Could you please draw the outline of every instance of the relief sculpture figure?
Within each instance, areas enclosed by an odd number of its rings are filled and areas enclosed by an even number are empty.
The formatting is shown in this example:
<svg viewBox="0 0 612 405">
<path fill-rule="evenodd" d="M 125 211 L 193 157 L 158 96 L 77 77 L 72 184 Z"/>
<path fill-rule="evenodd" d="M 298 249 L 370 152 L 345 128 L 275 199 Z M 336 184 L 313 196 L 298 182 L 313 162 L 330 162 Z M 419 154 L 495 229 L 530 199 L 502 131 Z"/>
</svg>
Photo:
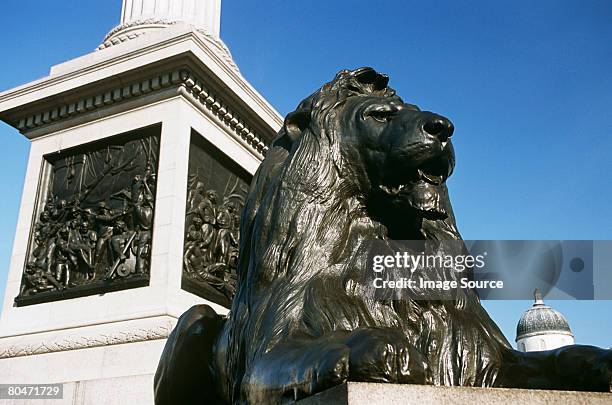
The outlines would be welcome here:
<svg viewBox="0 0 612 405">
<path fill-rule="evenodd" d="M 217 212 L 217 193 L 213 190 L 208 190 L 205 195 L 204 199 L 197 205 L 197 213 L 202 221 L 201 229 L 202 235 L 202 246 L 204 250 L 205 258 L 208 262 L 211 262 L 213 258 L 213 254 L 215 239 L 215 227 L 217 219 L 216 210 Z"/>
</svg>

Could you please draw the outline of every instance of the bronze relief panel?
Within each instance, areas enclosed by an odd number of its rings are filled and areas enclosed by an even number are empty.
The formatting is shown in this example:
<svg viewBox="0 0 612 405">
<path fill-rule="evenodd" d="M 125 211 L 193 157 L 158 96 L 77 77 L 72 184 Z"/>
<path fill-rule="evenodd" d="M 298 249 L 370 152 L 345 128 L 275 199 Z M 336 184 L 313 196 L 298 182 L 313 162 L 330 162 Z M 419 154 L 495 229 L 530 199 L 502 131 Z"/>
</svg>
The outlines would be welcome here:
<svg viewBox="0 0 612 405">
<path fill-rule="evenodd" d="M 43 173 L 39 187 L 38 204 L 30 236 L 30 243 L 19 295 L 15 300 L 16 305 L 27 305 L 148 285 L 159 150 L 160 124 L 44 156 Z"/>
<path fill-rule="evenodd" d="M 240 216 L 248 190 L 250 175 L 200 135 L 194 132 L 190 148 L 183 264 L 182 288 L 195 294 L 224 306 L 228 307 L 235 290 L 239 235 Z"/>
</svg>

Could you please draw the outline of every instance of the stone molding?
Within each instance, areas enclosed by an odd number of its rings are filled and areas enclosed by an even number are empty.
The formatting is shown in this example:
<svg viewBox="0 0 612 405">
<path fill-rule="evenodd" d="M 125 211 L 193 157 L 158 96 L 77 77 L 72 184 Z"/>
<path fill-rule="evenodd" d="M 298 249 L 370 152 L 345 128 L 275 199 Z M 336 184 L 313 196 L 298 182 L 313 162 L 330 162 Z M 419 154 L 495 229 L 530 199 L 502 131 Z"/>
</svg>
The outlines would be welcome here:
<svg viewBox="0 0 612 405">
<path fill-rule="evenodd" d="M 20 357 L 50 353 L 106 346 L 140 342 L 163 339 L 167 339 L 175 325 L 169 320 L 165 320 L 153 325 L 144 327 L 135 327 L 124 330 L 107 332 L 108 333 L 90 333 L 66 335 L 59 337 L 52 337 L 48 339 L 42 339 L 36 342 L 5 344 L 0 340 L 0 359 Z"/>
<path fill-rule="evenodd" d="M 150 32 L 147 28 L 155 28 L 164 29 L 182 23 L 181 21 L 164 19 L 148 18 L 149 19 L 131 21 L 113 28 L 105 37 L 100 45 L 96 49 L 97 51 L 105 49 L 125 42 L 137 38 Z M 194 32 L 202 36 L 214 49 L 222 58 L 232 70 L 239 74 L 239 69 L 234 61 L 229 49 L 221 39 L 216 37 L 205 29 L 195 26 L 191 26 Z"/>
<path fill-rule="evenodd" d="M 195 31 L 205 38 L 210 43 L 216 47 L 223 59 L 236 73 L 239 73 L 239 69 L 234 61 L 229 49 L 221 39 L 217 38 L 206 30 L 201 28 L 196 28 Z"/>
<path fill-rule="evenodd" d="M 263 157 L 268 148 L 265 138 L 254 132 L 239 115 L 229 108 L 222 98 L 205 87 L 202 80 L 195 75 L 190 69 L 182 68 L 156 75 L 145 80 L 141 80 L 68 103 L 57 107 L 20 118 L 16 127 L 22 132 L 39 128 L 52 123 L 67 119 L 128 100 L 175 86 L 179 89 L 178 94 L 189 94 L 191 99 L 203 107 L 212 115 L 231 133 L 260 158 Z"/>
<path fill-rule="evenodd" d="M 121 24 L 112 29 L 104 38 L 101 45 L 96 49 L 103 49 L 118 43 L 120 42 L 124 42 L 124 40 L 120 40 L 119 42 L 111 41 L 114 36 L 122 31 L 141 26 L 145 25 L 152 26 L 150 25 L 159 26 L 167 26 L 176 24 L 178 22 L 175 20 L 164 19 L 154 18 L 147 18 L 149 19 L 136 20 Z M 135 37 L 139 36 L 139 34 L 134 34 L 134 36 L 126 39 L 131 39 Z"/>
</svg>

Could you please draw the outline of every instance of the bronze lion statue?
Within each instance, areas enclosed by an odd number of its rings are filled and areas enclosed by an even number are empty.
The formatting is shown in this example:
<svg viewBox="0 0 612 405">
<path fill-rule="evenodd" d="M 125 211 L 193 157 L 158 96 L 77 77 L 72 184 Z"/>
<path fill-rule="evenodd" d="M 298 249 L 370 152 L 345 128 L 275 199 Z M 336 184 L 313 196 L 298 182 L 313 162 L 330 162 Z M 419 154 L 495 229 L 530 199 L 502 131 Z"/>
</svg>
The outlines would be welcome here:
<svg viewBox="0 0 612 405">
<path fill-rule="evenodd" d="M 457 386 L 510 387 L 608 391 L 611 383 L 612 352 L 589 346 L 571 346 L 551 351 L 524 353 L 513 350 L 472 290 L 457 290 L 453 299 L 376 300 L 362 281 L 367 261 L 360 247 L 368 241 L 420 240 L 429 241 L 460 240 L 445 181 L 453 171 L 455 160 L 451 138 L 454 128 L 448 119 L 404 102 L 388 85 L 388 77 L 368 67 L 351 71 L 344 70 L 304 101 L 288 116 L 253 180 L 241 222 L 237 289 L 228 318 L 218 316 L 208 305 L 195 306 L 182 316 L 168 340 L 155 377 L 156 404 L 276 404 L 298 400 L 347 381 L 363 381 Z"/>
</svg>

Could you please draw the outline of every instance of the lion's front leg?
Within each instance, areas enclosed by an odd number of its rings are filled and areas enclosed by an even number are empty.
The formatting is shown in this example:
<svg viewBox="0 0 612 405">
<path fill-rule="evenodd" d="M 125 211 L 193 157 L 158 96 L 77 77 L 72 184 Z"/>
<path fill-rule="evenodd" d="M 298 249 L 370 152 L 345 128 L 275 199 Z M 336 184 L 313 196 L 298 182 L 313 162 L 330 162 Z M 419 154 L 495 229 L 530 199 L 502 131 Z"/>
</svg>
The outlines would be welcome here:
<svg viewBox="0 0 612 405">
<path fill-rule="evenodd" d="M 306 339 L 287 342 L 277 346 L 255 361 L 249 373 L 244 376 L 242 383 L 242 398 L 245 403 L 252 404 L 277 404 L 295 401 L 325 390 L 346 381 L 348 376 L 349 349 L 346 345 L 327 339 Z"/>
<path fill-rule="evenodd" d="M 424 357 L 409 341 L 401 330 L 390 328 L 365 328 L 352 331 L 338 331 L 318 339 L 294 340 L 277 346 L 257 360 L 249 373 L 245 377 L 242 384 L 243 398 L 250 404 L 276 404 L 300 399 L 317 393 L 349 380 L 355 381 L 398 383 L 431 384 L 432 380 L 428 364 Z"/>
</svg>

